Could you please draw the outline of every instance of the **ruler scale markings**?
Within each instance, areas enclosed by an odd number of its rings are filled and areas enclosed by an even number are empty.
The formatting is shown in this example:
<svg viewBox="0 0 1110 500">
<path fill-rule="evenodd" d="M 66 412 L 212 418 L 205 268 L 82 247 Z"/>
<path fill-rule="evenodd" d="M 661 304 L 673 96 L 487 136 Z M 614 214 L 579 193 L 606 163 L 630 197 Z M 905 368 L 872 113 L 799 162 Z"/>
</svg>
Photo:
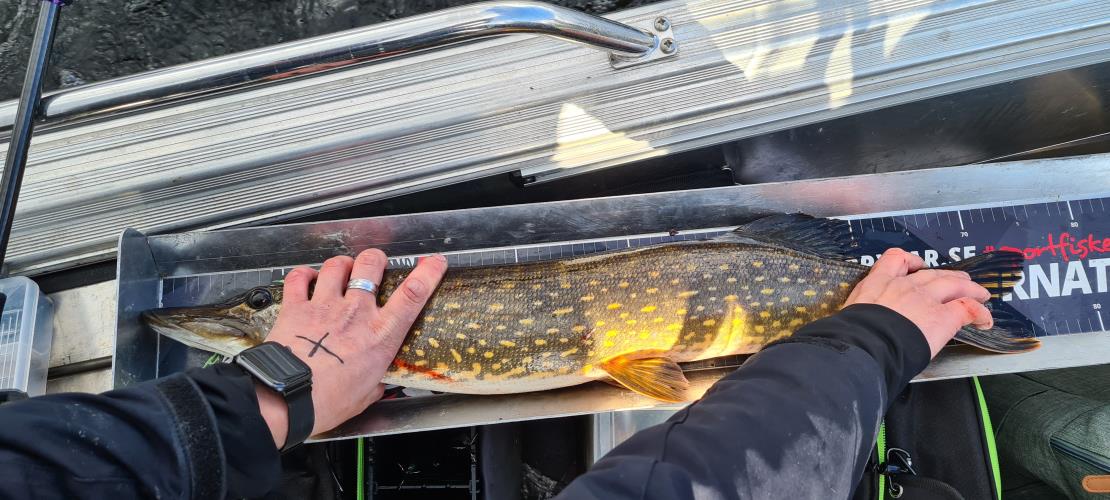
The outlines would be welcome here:
<svg viewBox="0 0 1110 500">
<path fill-rule="evenodd" d="M 949 211 L 947 212 L 945 212 L 947 220 L 948 220 L 948 225 L 950 226 L 952 225 L 951 212 Z"/>
<path fill-rule="evenodd" d="M 960 228 L 961 230 L 965 230 L 964 222 L 960 211 L 956 211 L 958 217 Z"/>
<path fill-rule="evenodd" d="M 1100 329 L 1103 331 L 1106 331 L 1106 329 L 1101 312 L 1100 310 L 1096 311 L 1096 312 L 1099 322 Z"/>
<path fill-rule="evenodd" d="M 1070 201 L 1066 201 L 1067 209 L 1068 207 L 1069 216 L 1071 220 L 1075 220 L 1074 211 L 1073 213 L 1072 207 L 1070 203 Z"/>
<path fill-rule="evenodd" d="M 1025 212 L 1025 216 L 1026 216 L 1025 220 L 1029 220 L 1029 216 L 1030 217 L 1026 206 L 1024 205 L 1022 205 L 1023 211 Z"/>
</svg>

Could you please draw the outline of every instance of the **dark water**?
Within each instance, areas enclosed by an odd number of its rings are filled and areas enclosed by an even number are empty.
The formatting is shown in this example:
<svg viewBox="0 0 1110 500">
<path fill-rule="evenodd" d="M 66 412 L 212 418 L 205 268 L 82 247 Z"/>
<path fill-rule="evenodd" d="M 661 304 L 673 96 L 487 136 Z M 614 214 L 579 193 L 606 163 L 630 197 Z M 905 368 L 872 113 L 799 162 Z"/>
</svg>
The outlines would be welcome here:
<svg viewBox="0 0 1110 500">
<path fill-rule="evenodd" d="M 153 69 L 377 23 L 473 2 L 462 0 L 255 0 L 75 0 L 74 4 L 64 8 L 55 41 L 53 58 L 45 83 L 47 90 L 93 82 Z M 0 101 L 17 97 L 24 74 L 40 0 L 0 0 Z M 560 0 L 553 3 L 594 13 L 601 13 L 652 2 L 643 0 Z"/>
</svg>

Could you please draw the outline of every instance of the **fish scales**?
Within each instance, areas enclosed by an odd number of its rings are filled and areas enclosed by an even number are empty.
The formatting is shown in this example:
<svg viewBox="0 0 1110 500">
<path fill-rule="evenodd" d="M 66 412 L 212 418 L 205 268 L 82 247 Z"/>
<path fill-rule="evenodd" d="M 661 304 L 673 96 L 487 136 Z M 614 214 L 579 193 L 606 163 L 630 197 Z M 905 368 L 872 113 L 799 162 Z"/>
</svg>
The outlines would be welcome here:
<svg viewBox="0 0 1110 500">
<path fill-rule="evenodd" d="M 801 325 L 837 310 L 863 272 L 863 267 L 781 249 L 708 241 L 676 243 L 568 260 L 506 266 L 451 269 L 413 327 L 387 377 L 387 383 L 451 392 L 508 393 L 564 387 L 607 376 L 597 365 L 621 354 L 655 352 L 679 362 L 753 352 L 768 343 L 789 335 Z M 381 287 L 384 301 L 408 272 L 389 271 Z"/>
</svg>

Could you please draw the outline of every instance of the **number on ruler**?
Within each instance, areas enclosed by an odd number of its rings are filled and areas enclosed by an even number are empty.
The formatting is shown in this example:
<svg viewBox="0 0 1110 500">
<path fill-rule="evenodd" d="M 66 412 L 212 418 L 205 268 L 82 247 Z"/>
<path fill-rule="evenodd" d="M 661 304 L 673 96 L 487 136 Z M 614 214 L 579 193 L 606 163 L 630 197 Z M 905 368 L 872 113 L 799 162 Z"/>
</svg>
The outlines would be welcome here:
<svg viewBox="0 0 1110 500">
<path fill-rule="evenodd" d="M 969 233 L 966 231 L 960 231 L 959 233 L 961 238 L 962 237 L 965 238 L 969 237 Z"/>
<path fill-rule="evenodd" d="M 1093 302 L 1092 307 L 1094 310 L 1100 310 L 1102 309 L 1102 305 L 1099 303 L 1094 303 Z"/>
<path fill-rule="evenodd" d="M 1079 227 L 1079 223 L 1076 221 L 1071 221 L 1068 225 L 1072 228 L 1077 228 Z"/>
</svg>

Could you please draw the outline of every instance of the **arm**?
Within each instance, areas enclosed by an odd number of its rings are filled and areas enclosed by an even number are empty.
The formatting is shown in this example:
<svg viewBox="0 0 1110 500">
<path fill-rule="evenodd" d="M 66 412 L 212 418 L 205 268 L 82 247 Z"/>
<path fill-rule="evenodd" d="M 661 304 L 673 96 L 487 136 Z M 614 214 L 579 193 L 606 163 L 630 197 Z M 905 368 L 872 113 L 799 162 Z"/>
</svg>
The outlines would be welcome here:
<svg viewBox="0 0 1110 500">
<path fill-rule="evenodd" d="M 278 448 L 288 429 L 286 405 L 281 397 L 258 384 L 238 366 L 224 364 L 173 375 L 100 395 L 66 394 L 43 396 L 0 406 L 0 498 L 187 498 L 258 497 L 273 488 L 281 477 Z M 326 262 L 319 273 L 304 267 L 287 275 L 283 310 L 267 339 L 285 344 L 313 370 L 314 433 L 327 431 L 363 410 L 382 395 L 380 381 L 409 329 L 446 269 L 443 257 L 424 259 L 385 306 L 379 307 L 373 294 L 345 289 L 350 276 L 380 281 L 386 261 L 381 251 L 371 250 L 354 259 L 339 256 Z M 328 348 L 344 359 L 309 355 L 309 346 L 298 342 L 298 335 L 316 338 L 328 332 Z M 315 280 L 315 292 L 309 300 L 309 286 Z"/>
<path fill-rule="evenodd" d="M 981 305 L 990 295 L 961 272 L 918 271 L 924 262 L 900 250 L 887 253 L 849 298 L 848 306 L 839 313 L 803 327 L 791 338 L 768 346 L 732 374 L 717 382 L 703 398 L 660 425 L 641 431 L 610 452 L 563 492 L 563 498 L 812 498 L 848 498 L 861 475 L 888 404 L 956 332 L 960 326 L 971 323 L 989 327 L 989 312 Z"/>
</svg>

